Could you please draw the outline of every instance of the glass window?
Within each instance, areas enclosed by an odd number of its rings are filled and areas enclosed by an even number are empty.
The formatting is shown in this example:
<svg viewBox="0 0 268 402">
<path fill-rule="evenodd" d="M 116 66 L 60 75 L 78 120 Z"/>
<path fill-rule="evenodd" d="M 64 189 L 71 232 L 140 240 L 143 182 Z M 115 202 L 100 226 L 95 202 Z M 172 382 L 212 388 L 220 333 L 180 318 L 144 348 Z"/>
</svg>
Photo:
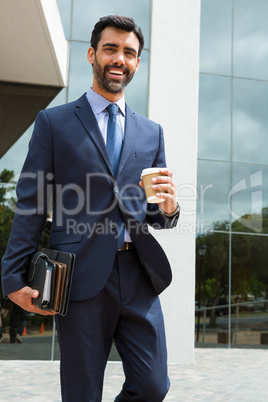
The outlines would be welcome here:
<svg viewBox="0 0 268 402">
<path fill-rule="evenodd" d="M 229 298 L 229 265 L 228 261 L 229 249 L 229 234 L 219 233 L 211 233 L 207 235 L 201 235 L 197 237 L 196 246 L 196 295 L 195 299 L 196 319 L 196 341 L 204 343 L 215 344 L 228 344 L 228 336 Z M 205 244 L 206 252 L 204 256 L 200 255 L 199 251 Z"/>
<path fill-rule="evenodd" d="M 201 158 L 205 158 L 230 161 L 231 127 L 231 79 L 212 75 L 200 74 L 199 95 L 199 121 L 198 144 L 198 156 Z"/>
<path fill-rule="evenodd" d="M 263 333 L 268 331 L 267 313 L 268 305 L 268 272 L 267 268 L 268 252 L 268 237 L 261 236 L 241 235 L 232 235 L 232 242 L 232 301 L 233 305 L 232 310 L 232 330 L 234 334 L 234 343 L 240 346 L 257 345 L 262 344 Z M 238 303 L 241 305 L 233 306 Z"/>
<path fill-rule="evenodd" d="M 234 76 L 262 79 L 268 80 L 268 22 L 268 2 L 265 0 L 235 0 L 234 5 Z"/>
<path fill-rule="evenodd" d="M 233 181 L 232 188 L 230 192 L 229 202 L 229 206 L 232 219 L 232 230 L 239 232 L 268 233 L 268 167 L 259 166 L 241 165 L 233 164 Z"/>
<path fill-rule="evenodd" d="M 199 232 L 214 229 L 229 231 L 229 220 L 230 219 L 228 206 L 228 196 L 230 188 L 230 164 L 221 162 L 205 161 L 198 161 L 197 193 L 197 231 Z"/>
<path fill-rule="evenodd" d="M 53 321 L 51 316 L 42 316 L 37 314 L 29 313 L 19 308 L 12 302 L 8 300 L 4 300 L 4 305 L 5 311 L 9 314 L 3 318 L 3 338 L 1 345 L 1 359 L 6 360 L 51 360 L 52 342 L 52 331 Z M 16 343 L 9 344 L 10 334 L 9 328 L 11 319 L 18 327 L 18 334 L 16 337 Z M 55 343 L 54 360 L 60 360 L 60 355 L 58 343 L 58 342 Z M 24 344 L 17 349 L 18 343 L 22 343 Z"/>
<path fill-rule="evenodd" d="M 66 39 L 69 40 L 70 38 L 70 32 L 71 12 L 71 0 L 57 0 L 57 3 L 60 14 L 63 27 Z"/>
<path fill-rule="evenodd" d="M 133 18 L 136 24 L 141 27 L 145 38 L 145 48 L 149 48 L 150 32 L 150 24 L 151 2 L 150 0 L 137 0 L 133 1 L 117 0 L 112 1 L 108 0 L 97 1 L 81 0 L 75 0 L 73 6 L 72 40 L 90 41 L 91 33 L 95 24 L 99 19 L 101 17 L 112 14 L 123 15 Z"/>
<path fill-rule="evenodd" d="M 233 161 L 240 162 L 263 164 L 267 165 L 267 158 L 268 138 L 267 134 L 268 120 L 268 82 L 263 82 L 250 80 L 234 79 L 233 82 Z"/>
<path fill-rule="evenodd" d="M 85 93 L 92 84 L 93 76 L 92 71 L 92 67 L 89 63 L 87 59 L 87 52 L 90 45 L 89 43 L 71 42 L 70 57 L 69 77 L 68 94 L 68 102 L 72 101 L 80 97 L 84 93 Z"/>
<path fill-rule="evenodd" d="M 201 5 L 201 16 L 200 49 L 200 71 L 214 73 L 231 75 L 232 28 L 232 0 L 202 0 Z"/>
</svg>

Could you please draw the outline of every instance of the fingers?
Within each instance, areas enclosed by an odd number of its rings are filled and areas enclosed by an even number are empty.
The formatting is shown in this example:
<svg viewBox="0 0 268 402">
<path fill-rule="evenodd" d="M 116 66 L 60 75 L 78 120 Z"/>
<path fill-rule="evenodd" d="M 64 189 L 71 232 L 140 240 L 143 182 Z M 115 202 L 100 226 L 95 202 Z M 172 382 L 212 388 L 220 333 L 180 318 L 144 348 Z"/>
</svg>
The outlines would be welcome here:
<svg viewBox="0 0 268 402">
<path fill-rule="evenodd" d="M 161 189 L 164 191 L 169 191 L 170 186 L 173 187 L 173 188 L 175 192 L 175 186 L 172 180 L 173 172 L 172 172 L 167 168 L 161 168 L 160 171 L 166 176 L 162 176 L 154 177 L 151 181 L 155 184 L 165 184 L 167 188 L 161 187 L 158 188 Z M 140 180 L 139 184 L 144 190 L 144 185 L 143 180 Z M 155 189 L 158 189 L 156 186 Z"/>
<path fill-rule="evenodd" d="M 29 287 L 27 287 L 26 292 L 27 295 L 31 298 L 36 298 L 40 295 L 39 294 L 38 290 L 33 289 Z"/>
<path fill-rule="evenodd" d="M 172 213 L 176 210 L 177 206 L 176 197 L 176 187 L 172 179 L 173 177 L 173 172 L 167 168 L 159 168 L 162 175 L 152 178 L 152 188 L 157 191 L 156 195 L 157 197 L 166 200 L 158 204 L 165 213 Z M 144 185 L 142 179 L 139 184 L 144 190 Z"/>
<path fill-rule="evenodd" d="M 50 315 L 51 316 L 56 315 L 56 313 L 50 310 L 42 310 L 38 308 L 35 306 L 33 306 L 33 308 L 32 312 L 33 312 L 40 315 L 46 316 Z"/>
<path fill-rule="evenodd" d="M 144 190 L 144 185 L 143 180 L 140 180 L 139 184 Z"/>
<path fill-rule="evenodd" d="M 172 179 L 173 175 L 173 171 L 172 173 L 168 168 L 164 168 L 160 170 L 165 176 L 159 176 L 155 178 L 152 179 L 153 183 L 154 183 L 152 187 L 153 189 L 158 191 L 156 194 L 156 196 L 165 200 L 161 203 L 159 205 L 164 212 L 168 213 L 172 213 L 176 210 L 177 206 L 176 197 L 176 187 Z"/>
<path fill-rule="evenodd" d="M 173 175 L 173 172 L 167 168 L 162 168 L 160 169 L 161 173 L 162 173 L 170 177 L 171 179 Z"/>
<path fill-rule="evenodd" d="M 49 310 L 42 310 L 33 305 L 32 299 L 36 298 L 40 295 L 38 291 L 31 288 L 31 287 L 26 286 L 16 291 L 9 294 L 8 296 L 12 301 L 18 305 L 23 309 L 27 311 L 37 313 L 35 314 L 48 315 L 55 315 L 55 313 Z"/>
<path fill-rule="evenodd" d="M 153 184 L 152 188 L 155 190 L 159 190 L 160 194 L 161 193 L 160 197 L 164 196 L 165 192 L 166 194 L 167 195 L 163 198 L 169 199 L 176 195 L 175 194 L 176 188 L 174 183 L 172 180 L 173 173 L 168 169 L 167 168 L 163 168 L 162 170 L 161 168 L 161 173 L 165 174 L 165 176 L 159 176 L 152 179 Z"/>
</svg>

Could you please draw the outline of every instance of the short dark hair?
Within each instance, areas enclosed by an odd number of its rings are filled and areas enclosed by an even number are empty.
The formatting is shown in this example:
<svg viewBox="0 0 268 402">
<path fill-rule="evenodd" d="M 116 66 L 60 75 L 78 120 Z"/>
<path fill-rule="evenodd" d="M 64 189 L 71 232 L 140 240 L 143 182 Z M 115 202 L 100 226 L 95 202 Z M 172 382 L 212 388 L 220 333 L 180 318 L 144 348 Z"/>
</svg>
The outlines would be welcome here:
<svg viewBox="0 0 268 402">
<path fill-rule="evenodd" d="M 129 32 L 134 32 L 137 37 L 139 41 L 139 45 L 138 58 L 141 53 L 144 46 L 144 37 L 140 27 L 136 25 L 133 19 L 128 17 L 121 16 L 115 15 L 110 15 L 100 18 L 99 20 L 95 25 L 91 37 L 91 45 L 96 53 L 97 47 L 99 42 L 101 38 L 101 34 L 104 29 L 109 26 Z"/>
</svg>

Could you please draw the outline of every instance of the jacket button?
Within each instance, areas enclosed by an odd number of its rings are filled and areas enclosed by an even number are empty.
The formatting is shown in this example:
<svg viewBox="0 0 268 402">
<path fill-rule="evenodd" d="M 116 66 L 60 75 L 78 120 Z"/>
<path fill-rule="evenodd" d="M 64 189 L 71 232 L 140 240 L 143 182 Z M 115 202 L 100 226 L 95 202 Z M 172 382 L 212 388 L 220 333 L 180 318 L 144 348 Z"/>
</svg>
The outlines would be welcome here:
<svg viewBox="0 0 268 402">
<path fill-rule="evenodd" d="M 117 224 L 116 223 L 111 221 L 110 223 L 109 221 L 109 226 L 111 230 L 113 230 L 117 229 Z"/>
<path fill-rule="evenodd" d="M 114 186 L 114 192 L 117 193 L 119 192 L 119 190 L 118 186 Z"/>
</svg>

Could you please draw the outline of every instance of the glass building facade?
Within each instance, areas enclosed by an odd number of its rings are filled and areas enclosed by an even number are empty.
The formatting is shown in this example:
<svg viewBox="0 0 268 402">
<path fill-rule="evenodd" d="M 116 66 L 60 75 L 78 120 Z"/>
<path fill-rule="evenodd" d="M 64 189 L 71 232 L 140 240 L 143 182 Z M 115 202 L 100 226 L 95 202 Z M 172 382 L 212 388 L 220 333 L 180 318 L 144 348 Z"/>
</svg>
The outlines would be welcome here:
<svg viewBox="0 0 268 402">
<path fill-rule="evenodd" d="M 196 285 L 196 346 L 226 345 L 233 347 L 267 347 L 268 315 L 268 161 L 267 153 L 268 137 L 268 24 L 268 0 L 201 0 L 200 74 L 198 151 L 197 220 Z M 207 246 L 203 255 L 200 246 Z"/>
</svg>

